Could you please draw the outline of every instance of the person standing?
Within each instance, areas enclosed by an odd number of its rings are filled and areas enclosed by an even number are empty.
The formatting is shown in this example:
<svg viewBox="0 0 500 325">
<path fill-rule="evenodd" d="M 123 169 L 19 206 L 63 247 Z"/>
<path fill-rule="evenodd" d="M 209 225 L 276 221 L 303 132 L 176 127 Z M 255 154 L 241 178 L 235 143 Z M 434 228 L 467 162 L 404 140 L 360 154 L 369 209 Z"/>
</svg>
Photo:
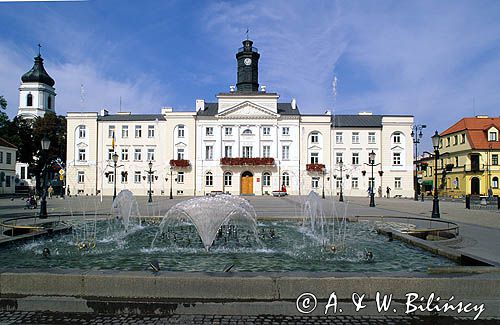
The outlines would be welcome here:
<svg viewBox="0 0 500 325">
<path fill-rule="evenodd" d="M 51 184 L 48 189 L 48 195 L 50 200 L 52 197 L 53 192 L 54 190 Z"/>
<path fill-rule="evenodd" d="M 388 185 L 386 189 L 387 198 L 390 198 L 390 193 L 391 189 Z"/>
</svg>

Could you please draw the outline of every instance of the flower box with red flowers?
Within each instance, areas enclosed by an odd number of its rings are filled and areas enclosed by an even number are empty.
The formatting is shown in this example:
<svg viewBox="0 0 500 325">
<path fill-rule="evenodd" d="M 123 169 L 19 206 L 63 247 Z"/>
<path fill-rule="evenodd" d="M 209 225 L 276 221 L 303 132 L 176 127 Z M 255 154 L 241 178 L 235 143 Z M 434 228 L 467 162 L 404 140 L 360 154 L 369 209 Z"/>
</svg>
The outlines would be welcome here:
<svg viewBox="0 0 500 325">
<path fill-rule="evenodd" d="M 307 164 L 306 166 L 306 170 L 309 172 L 323 172 L 325 169 L 325 165 L 323 164 Z"/>
<path fill-rule="evenodd" d="M 270 165 L 274 165 L 274 158 L 260 158 L 262 157 L 256 158 L 233 158 L 225 157 L 220 159 L 220 163 L 221 165 L 230 166 L 249 166 Z"/>
<path fill-rule="evenodd" d="M 176 159 L 178 160 L 173 159 L 171 160 L 170 161 L 170 166 L 174 168 L 186 168 L 190 167 L 190 161 L 188 160 Z"/>
</svg>

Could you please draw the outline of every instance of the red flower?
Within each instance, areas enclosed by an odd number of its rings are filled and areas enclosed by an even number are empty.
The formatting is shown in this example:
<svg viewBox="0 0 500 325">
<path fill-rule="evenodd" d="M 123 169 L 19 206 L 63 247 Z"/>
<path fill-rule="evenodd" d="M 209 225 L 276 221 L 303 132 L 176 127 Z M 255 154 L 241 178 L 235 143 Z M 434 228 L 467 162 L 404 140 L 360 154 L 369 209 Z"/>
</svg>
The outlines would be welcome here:
<svg viewBox="0 0 500 325">
<path fill-rule="evenodd" d="M 170 161 L 170 166 L 176 168 L 186 168 L 190 167 L 190 161 L 188 160 L 177 160 L 173 159 L 171 160 Z"/>
<path fill-rule="evenodd" d="M 233 158 L 225 157 L 220 159 L 220 163 L 221 165 L 232 166 L 240 166 L 251 165 L 255 166 L 260 165 L 274 165 L 274 158 Z"/>
<path fill-rule="evenodd" d="M 325 169 L 325 165 L 323 164 L 307 164 L 306 166 L 306 170 L 310 172 L 323 172 Z"/>
</svg>

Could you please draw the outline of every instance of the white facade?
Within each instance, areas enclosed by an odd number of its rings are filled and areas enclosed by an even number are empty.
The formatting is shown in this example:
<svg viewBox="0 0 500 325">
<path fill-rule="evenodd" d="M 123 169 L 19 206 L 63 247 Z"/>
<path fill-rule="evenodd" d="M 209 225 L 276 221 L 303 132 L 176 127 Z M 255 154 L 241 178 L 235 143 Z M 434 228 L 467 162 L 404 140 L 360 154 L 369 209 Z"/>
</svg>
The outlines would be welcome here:
<svg viewBox="0 0 500 325">
<path fill-rule="evenodd" d="M 15 146 L 1 138 L 0 139 L 0 194 L 8 194 L 15 193 L 15 180 L 16 172 L 15 168 L 16 162 L 16 155 L 17 149 Z"/>
</svg>

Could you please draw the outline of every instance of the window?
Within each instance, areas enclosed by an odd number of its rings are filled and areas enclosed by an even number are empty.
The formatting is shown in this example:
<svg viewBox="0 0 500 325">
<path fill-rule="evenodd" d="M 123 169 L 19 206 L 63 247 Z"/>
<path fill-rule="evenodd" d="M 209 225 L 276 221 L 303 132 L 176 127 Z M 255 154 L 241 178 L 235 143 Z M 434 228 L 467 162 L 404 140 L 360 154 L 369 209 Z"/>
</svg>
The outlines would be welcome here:
<svg viewBox="0 0 500 325">
<path fill-rule="evenodd" d="M 0 163 L 3 163 L 3 152 L 0 152 Z"/>
<path fill-rule="evenodd" d="M 359 165 L 359 153 L 355 152 L 356 153 L 352 153 L 352 164 L 355 165 Z"/>
<path fill-rule="evenodd" d="M 287 145 L 283 146 L 282 147 L 282 160 L 289 160 L 289 146 Z"/>
<path fill-rule="evenodd" d="M 310 154 L 310 163 L 313 164 L 318 164 L 319 162 L 319 153 L 315 152 Z"/>
<path fill-rule="evenodd" d="M 457 157 L 455 157 L 455 162 L 454 166 L 457 167 L 458 167 L 459 163 L 459 158 Z"/>
<path fill-rule="evenodd" d="M 263 187 L 264 186 L 271 186 L 271 174 L 268 172 L 264 172 L 262 176 Z"/>
<path fill-rule="evenodd" d="M 224 157 L 230 157 L 228 158 L 232 157 L 232 146 L 225 146 L 224 149 Z"/>
<path fill-rule="evenodd" d="M 128 153 L 128 148 L 122 148 L 121 151 L 121 160 L 124 161 L 128 161 L 129 158 Z"/>
<path fill-rule="evenodd" d="M 12 162 L 12 154 L 8 152 L 6 154 L 6 164 L 11 164 Z"/>
<path fill-rule="evenodd" d="M 463 134 L 461 134 L 461 142 L 462 144 L 465 143 L 465 139 L 466 137 L 465 133 Z"/>
<path fill-rule="evenodd" d="M 52 97 L 49 95 L 47 99 L 47 106 L 49 110 L 52 109 Z"/>
<path fill-rule="evenodd" d="M 343 142 L 343 133 L 341 132 L 336 132 L 336 143 L 338 144 L 342 144 Z"/>
<path fill-rule="evenodd" d="M 147 160 L 150 161 L 154 161 L 155 159 L 155 149 L 153 148 L 148 148 L 147 151 Z"/>
<path fill-rule="evenodd" d="M 135 171 L 134 176 L 134 183 L 141 183 L 141 172 L 139 171 Z"/>
<path fill-rule="evenodd" d="M 107 173 L 108 183 L 113 183 L 114 181 L 114 172 L 109 172 Z"/>
<path fill-rule="evenodd" d="M 270 131 L 270 127 L 263 127 L 263 135 L 268 136 L 269 136 L 271 132 Z"/>
<path fill-rule="evenodd" d="M 498 189 L 499 187 L 499 181 L 498 177 L 494 176 L 496 177 L 493 177 L 492 182 L 492 188 Z"/>
<path fill-rule="evenodd" d="M 457 176 L 454 181 L 454 185 L 455 189 L 459 189 L 459 180 Z"/>
<path fill-rule="evenodd" d="M 447 143 L 446 146 L 449 147 L 451 143 L 451 141 L 450 137 L 447 137 L 446 142 Z"/>
<path fill-rule="evenodd" d="M 106 159 L 111 160 L 112 160 L 112 157 L 114 153 L 114 150 L 112 149 L 108 149 L 108 158 Z"/>
<path fill-rule="evenodd" d="M 282 130 L 282 135 L 289 135 L 289 131 L 290 131 L 289 127 L 283 127 Z"/>
<path fill-rule="evenodd" d="M 185 134 L 185 129 L 184 125 L 179 125 L 178 127 L 177 134 L 178 132 L 178 137 L 180 138 L 184 138 Z"/>
<path fill-rule="evenodd" d="M 206 135 L 209 136 L 213 136 L 213 127 L 206 127 Z"/>
<path fill-rule="evenodd" d="M 29 106 L 33 106 L 33 98 L 32 94 L 28 94 L 26 100 L 26 105 Z"/>
<path fill-rule="evenodd" d="M 225 172 L 224 175 L 224 186 L 232 186 L 232 173 L 230 172 Z"/>
<path fill-rule="evenodd" d="M 262 156 L 267 158 L 270 157 L 270 146 L 268 145 L 264 145 L 263 148 L 262 152 Z"/>
<path fill-rule="evenodd" d="M 86 149 L 79 149 L 78 158 L 79 161 L 86 161 Z"/>
<path fill-rule="evenodd" d="M 113 138 L 115 133 L 115 127 L 114 125 L 110 125 L 108 128 L 108 138 Z"/>
<path fill-rule="evenodd" d="M 137 161 L 141 161 L 142 159 L 142 150 L 140 148 L 136 148 L 134 152 L 134 160 Z"/>
<path fill-rule="evenodd" d="M 290 178 L 288 172 L 284 172 L 282 175 L 282 185 L 286 186 L 286 187 L 290 186 Z"/>
<path fill-rule="evenodd" d="M 206 146 L 205 149 L 205 159 L 208 160 L 213 160 L 213 146 Z"/>
<path fill-rule="evenodd" d="M 128 138 L 129 133 L 128 126 L 129 125 L 123 125 L 122 128 L 122 138 Z"/>
<path fill-rule="evenodd" d="M 400 189 L 402 188 L 401 177 L 396 177 L 394 180 L 394 185 L 395 189 Z"/>
<path fill-rule="evenodd" d="M 498 141 L 498 137 L 497 132 L 491 131 L 489 132 L 488 141 Z"/>
<path fill-rule="evenodd" d="M 319 143 L 319 133 L 317 132 L 313 132 L 311 135 L 311 143 L 317 143 L 315 144 Z"/>
<path fill-rule="evenodd" d="M 142 136 L 142 126 L 140 125 L 135 125 L 135 138 L 141 138 Z"/>
<path fill-rule="evenodd" d="M 155 134 L 155 126 L 153 125 L 148 125 L 148 138 L 154 138 Z"/>
<path fill-rule="evenodd" d="M 375 182 L 374 178 L 372 178 L 370 177 L 368 182 L 368 186 L 371 187 L 369 188 L 373 190 L 375 186 Z"/>
<path fill-rule="evenodd" d="M 85 181 L 85 175 L 84 171 L 78 171 L 77 178 L 77 182 L 80 183 L 84 183 Z"/>
<path fill-rule="evenodd" d="M 351 180 L 351 185 L 353 189 L 358 189 L 359 185 L 359 182 L 357 177 L 353 177 Z"/>
<path fill-rule="evenodd" d="M 395 132 L 393 135 L 393 143 L 399 144 L 400 142 L 401 144 L 401 133 L 399 132 Z"/>
<path fill-rule="evenodd" d="M 338 163 L 343 162 L 343 153 L 341 152 L 336 152 L 335 159 L 336 164 L 340 164 Z"/>
<path fill-rule="evenodd" d="M 243 146 L 242 150 L 243 154 L 243 157 L 246 158 L 251 158 L 252 156 L 252 147 L 250 146 Z"/>
<path fill-rule="evenodd" d="M 336 182 L 335 186 L 337 187 L 335 188 L 340 188 L 338 189 L 342 188 L 342 181 L 341 179 L 337 179 Z"/>
<path fill-rule="evenodd" d="M 224 130 L 225 135 L 227 136 L 231 136 L 232 134 L 232 127 L 225 127 Z"/>
<path fill-rule="evenodd" d="M 353 132 L 352 135 L 352 143 L 355 144 L 359 144 L 360 142 L 359 132 Z"/>
<path fill-rule="evenodd" d="M 86 126 L 82 125 L 80 126 L 79 127 L 79 138 L 85 138 L 86 136 Z"/>
<path fill-rule="evenodd" d="M 246 129 L 241 133 L 244 135 L 252 135 L 252 131 L 250 129 Z"/>
<path fill-rule="evenodd" d="M 498 154 L 492 154 L 492 165 L 497 165 L 499 164 L 498 160 L 499 162 L 498 158 Z"/>
<path fill-rule="evenodd" d="M 376 143 L 375 132 L 369 132 L 368 135 L 368 143 L 370 144 L 374 144 Z"/>
<path fill-rule="evenodd" d="M 318 177 L 312 177 L 311 187 L 314 189 L 318 189 L 319 187 L 319 182 L 320 178 Z"/>
<path fill-rule="evenodd" d="M 393 152 L 393 165 L 401 165 L 401 153 L 399 153 L 395 152 L 394 154 Z"/>
<path fill-rule="evenodd" d="M 453 145 L 457 145 L 458 143 L 458 135 L 454 135 L 454 136 L 453 140 L 454 138 Z"/>
<path fill-rule="evenodd" d="M 205 176 L 205 185 L 208 186 L 213 186 L 213 174 L 211 172 L 207 172 Z"/>
<path fill-rule="evenodd" d="M 180 160 L 184 160 L 184 148 L 177 148 L 177 159 Z"/>
<path fill-rule="evenodd" d="M 177 174 L 176 181 L 177 183 L 182 184 L 184 183 L 184 177 L 185 175 L 183 171 L 179 171 Z"/>
<path fill-rule="evenodd" d="M 121 183 L 127 183 L 128 181 L 128 172 L 124 171 L 126 172 L 122 172 L 121 175 Z"/>
</svg>

